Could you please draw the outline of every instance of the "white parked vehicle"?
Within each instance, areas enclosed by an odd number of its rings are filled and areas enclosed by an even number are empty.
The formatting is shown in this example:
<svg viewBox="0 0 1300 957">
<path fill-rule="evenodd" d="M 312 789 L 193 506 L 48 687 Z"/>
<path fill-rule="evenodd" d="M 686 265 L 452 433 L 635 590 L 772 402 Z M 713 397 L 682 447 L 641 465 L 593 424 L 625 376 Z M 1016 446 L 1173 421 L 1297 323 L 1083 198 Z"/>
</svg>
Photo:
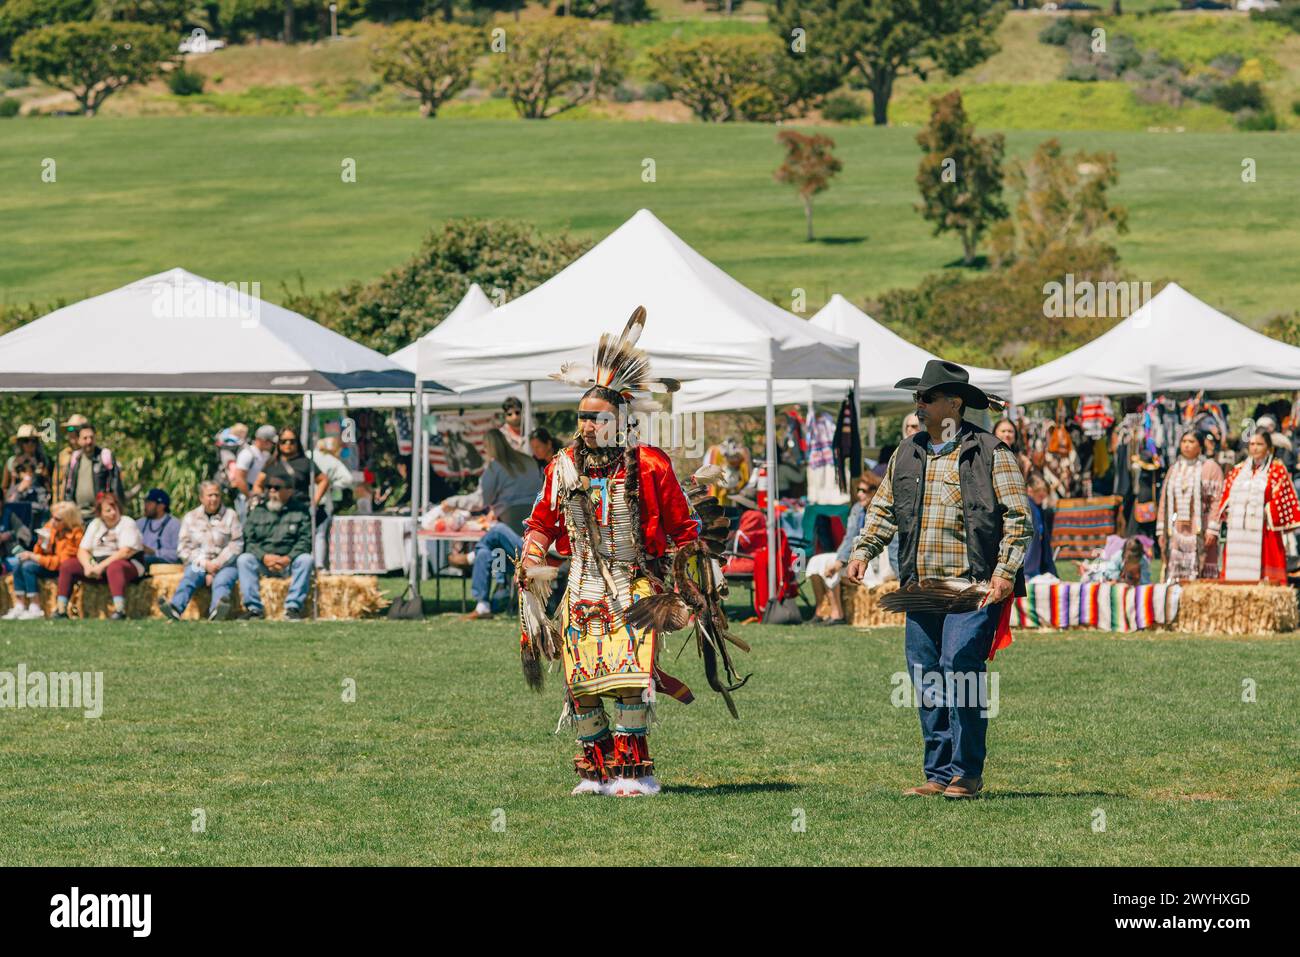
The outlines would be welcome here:
<svg viewBox="0 0 1300 957">
<path fill-rule="evenodd" d="M 226 41 L 208 37 L 202 28 L 195 28 L 188 37 L 181 41 L 178 47 L 178 52 L 185 54 L 199 54 L 212 52 L 226 47 Z"/>
</svg>

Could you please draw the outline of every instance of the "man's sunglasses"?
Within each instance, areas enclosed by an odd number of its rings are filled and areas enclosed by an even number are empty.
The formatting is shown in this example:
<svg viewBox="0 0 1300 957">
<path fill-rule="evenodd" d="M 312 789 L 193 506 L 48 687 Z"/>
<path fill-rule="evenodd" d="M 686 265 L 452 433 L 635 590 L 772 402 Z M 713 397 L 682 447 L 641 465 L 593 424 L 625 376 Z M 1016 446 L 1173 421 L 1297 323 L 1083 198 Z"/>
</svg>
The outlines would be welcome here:
<svg viewBox="0 0 1300 957">
<path fill-rule="evenodd" d="M 283 484 L 282 484 L 276 483 L 278 484 L 268 484 L 268 489 L 273 492 L 281 491 L 289 487 Z"/>
<path fill-rule="evenodd" d="M 924 404 L 932 404 L 941 398 L 946 398 L 945 393 L 931 391 L 925 392 L 913 392 L 913 401 Z"/>
<path fill-rule="evenodd" d="M 285 444 L 297 445 L 299 441 L 295 438 L 290 437 L 288 438 L 282 438 L 278 441 L 280 445 L 287 445 Z"/>
</svg>

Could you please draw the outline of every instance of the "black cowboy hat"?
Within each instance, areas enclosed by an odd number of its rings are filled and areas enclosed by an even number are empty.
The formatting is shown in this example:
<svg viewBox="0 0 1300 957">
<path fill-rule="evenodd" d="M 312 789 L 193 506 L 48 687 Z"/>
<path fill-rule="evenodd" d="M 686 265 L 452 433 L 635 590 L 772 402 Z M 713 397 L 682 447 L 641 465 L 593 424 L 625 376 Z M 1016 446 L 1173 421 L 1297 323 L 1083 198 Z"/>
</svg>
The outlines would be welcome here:
<svg viewBox="0 0 1300 957">
<path fill-rule="evenodd" d="M 938 359 L 928 360 L 921 377 L 911 377 L 900 380 L 896 383 L 895 388 L 921 392 L 937 391 L 962 398 L 967 409 L 988 409 L 990 404 L 990 397 L 982 390 L 970 382 L 968 371 L 955 363 Z"/>
</svg>

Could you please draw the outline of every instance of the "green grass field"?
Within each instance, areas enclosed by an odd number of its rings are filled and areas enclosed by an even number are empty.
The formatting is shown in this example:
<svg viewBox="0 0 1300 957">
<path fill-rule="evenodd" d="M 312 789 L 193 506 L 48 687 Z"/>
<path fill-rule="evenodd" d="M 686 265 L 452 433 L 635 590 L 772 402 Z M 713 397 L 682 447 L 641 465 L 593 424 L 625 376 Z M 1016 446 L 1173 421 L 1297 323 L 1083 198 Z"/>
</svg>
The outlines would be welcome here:
<svg viewBox="0 0 1300 957">
<path fill-rule="evenodd" d="M 607 860 L 612 846 L 628 861 L 652 864 L 1221 864 L 1299 864 L 1295 743 L 1300 732 L 1300 665 L 1294 640 L 1128 639 L 1086 634 L 1050 638 L 1026 634 L 998 658 L 1000 714 L 991 721 L 986 800 L 958 803 L 900 797 L 898 790 L 919 780 L 920 742 L 914 713 L 890 705 L 891 675 L 903 667 L 899 631 L 745 627 L 754 677 L 739 695 L 739 723 L 705 687 L 699 663 L 688 653 L 671 669 L 694 685 L 699 699 L 688 708 L 667 700 L 652 745 L 665 791 L 655 799 L 570 798 L 572 741 L 551 734 L 558 713 L 559 685 L 536 697 L 522 689 L 511 624 L 440 617 L 427 623 L 169 625 L 161 622 L 21 623 L 0 628 L 0 669 L 103 671 L 105 708 L 99 720 L 53 710 L 0 711 L 1 865 L 298 864 L 578 864 Z M 1258 702 L 1240 701 L 1245 677 L 1258 682 Z M 347 678 L 355 680 L 356 702 L 341 700 Z M 192 831 L 195 809 L 206 814 L 206 831 Z"/>
<path fill-rule="evenodd" d="M 805 289 L 812 309 L 838 291 L 856 300 L 917 281 L 959 259 L 960 245 L 953 237 L 935 237 L 914 209 L 919 152 L 913 130 L 859 126 L 833 131 L 845 171 L 816 202 L 817 243 L 803 242 L 803 215 L 795 194 L 771 179 L 781 155 L 772 126 L 592 122 L 577 123 L 391 118 L 100 118 L 9 122 L 0 137 L 0 221 L 5 224 L 5 255 L 0 258 L 0 294 L 7 303 L 82 298 L 179 264 L 220 281 L 259 281 L 270 300 L 301 275 L 308 288 L 331 289 L 350 279 L 371 279 L 411 256 L 426 231 L 452 216 L 506 216 L 599 239 L 643 206 L 651 208 L 686 240 L 754 290 L 788 305 L 793 288 Z M 1071 131 L 1058 134 L 1067 147 L 1117 152 L 1121 179 L 1114 198 L 1130 208 L 1131 233 L 1116 241 L 1125 263 L 1139 279 L 1176 279 L 1204 299 L 1250 322 L 1293 308 L 1300 297 L 1300 273 L 1290 265 L 1300 256 L 1300 172 L 1293 160 L 1300 134 L 1166 134 Z M 1011 131 L 1007 152 L 1024 157 L 1051 132 Z M 345 157 L 357 161 L 357 183 L 342 183 L 339 170 Z M 1256 161 L 1257 182 L 1241 183 L 1244 159 Z M 42 182 L 42 161 L 57 162 L 57 183 Z M 644 158 L 656 161 L 656 182 L 641 181 Z"/>
</svg>

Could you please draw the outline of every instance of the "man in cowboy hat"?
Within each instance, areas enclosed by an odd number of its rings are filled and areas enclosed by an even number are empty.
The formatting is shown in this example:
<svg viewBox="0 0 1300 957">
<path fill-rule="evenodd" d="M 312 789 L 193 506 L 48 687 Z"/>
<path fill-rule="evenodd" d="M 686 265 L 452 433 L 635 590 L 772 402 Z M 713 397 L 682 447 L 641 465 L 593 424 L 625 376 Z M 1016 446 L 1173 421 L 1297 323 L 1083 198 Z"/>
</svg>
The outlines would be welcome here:
<svg viewBox="0 0 1300 957">
<path fill-rule="evenodd" d="M 991 398 L 969 381 L 969 372 L 955 363 L 930 359 L 921 377 L 902 379 L 895 388 L 912 390 L 921 430 L 903 442 L 890 460 L 886 474 L 871 503 L 862 532 L 856 539 L 844 574 L 860 583 L 867 562 L 884 550 L 896 534 L 899 539 L 898 575 L 902 586 L 925 579 L 968 578 L 990 583 L 987 597 L 977 610 L 955 613 L 907 612 L 905 650 L 910 675 L 920 697 L 918 709 L 924 744 L 925 783 L 903 793 L 971 799 L 982 789 L 988 702 L 961 702 L 953 692 L 978 686 L 999 632 L 1009 637 L 1005 617 L 1012 594 L 1024 595 L 1023 563 L 1031 529 L 1025 484 L 1012 451 L 989 432 L 963 419 L 965 409 L 988 409 Z M 929 682 L 922 693 L 921 677 L 942 675 L 942 691 Z"/>
</svg>

